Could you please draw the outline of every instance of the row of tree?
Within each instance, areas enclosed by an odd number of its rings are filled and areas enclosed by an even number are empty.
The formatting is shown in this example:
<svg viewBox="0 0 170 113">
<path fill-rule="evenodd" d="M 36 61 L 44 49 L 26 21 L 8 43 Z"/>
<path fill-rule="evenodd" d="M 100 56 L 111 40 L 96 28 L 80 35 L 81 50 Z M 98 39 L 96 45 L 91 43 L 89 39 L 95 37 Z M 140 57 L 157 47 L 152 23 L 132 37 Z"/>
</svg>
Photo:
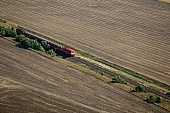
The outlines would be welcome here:
<svg viewBox="0 0 170 113">
<path fill-rule="evenodd" d="M 54 50 L 50 48 L 50 45 L 45 41 L 41 41 L 40 43 L 36 40 L 31 39 L 27 38 L 23 35 L 18 35 L 15 37 L 16 41 L 20 42 L 24 47 L 28 49 L 29 48 L 30 48 L 44 52 L 45 52 L 53 56 L 56 56 L 56 54 Z"/>
<path fill-rule="evenodd" d="M 16 27 L 18 26 L 10 22 L 2 21 L 4 22 L 0 21 L 0 36 L 13 37 L 17 40 L 16 41 L 20 42 L 24 47 L 28 49 L 29 48 L 36 49 L 34 50 L 39 50 L 43 52 L 45 52 L 53 56 L 56 56 L 56 54 L 54 50 L 50 48 L 50 45 L 45 41 L 41 41 L 40 43 L 36 40 L 34 40 L 27 38 L 23 35 L 17 35 L 16 32 Z"/>
</svg>

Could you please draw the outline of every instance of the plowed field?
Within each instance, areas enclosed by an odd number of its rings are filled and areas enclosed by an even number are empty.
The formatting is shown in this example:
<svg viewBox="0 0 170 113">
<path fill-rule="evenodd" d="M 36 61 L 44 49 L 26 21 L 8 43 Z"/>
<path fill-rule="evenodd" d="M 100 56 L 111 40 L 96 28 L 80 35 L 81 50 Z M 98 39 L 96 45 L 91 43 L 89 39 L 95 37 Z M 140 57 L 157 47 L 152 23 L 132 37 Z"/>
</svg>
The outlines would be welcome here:
<svg viewBox="0 0 170 113">
<path fill-rule="evenodd" d="M 86 52 L 92 54 L 109 61 L 145 75 L 170 85 L 170 25 L 170 4 L 153 0 L 12 0 L 1 0 L 0 3 L 0 18 L 12 21 L 20 25 L 33 30 L 44 34 L 54 39 L 62 42 Z"/>
<path fill-rule="evenodd" d="M 64 112 L 69 113 L 74 112 L 85 113 L 89 112 L 93 113 L 98 112 L 115 112 L 113 113 L 128 112 L 132 113 L 135 112 L 139 112 L 143 113 L 147 112 L 160 113 L 168 112 L 154 105 L 146 103 L 138 98 L 111 85 L 101 81 L 82 71 L 72 67 L 71 64 L 68 67 L 67 63 L 59 61 L 54 61 L 48 58 L 42 56 L 31 51 L 16 47 L 16 45 L 0 37 L 0 112 L 5 113 L 26 113 L 30 112 L 39 113 L 37 112 L 46 113 L 50 113 L 57 112 L 62 113 Z"/>
</svg>

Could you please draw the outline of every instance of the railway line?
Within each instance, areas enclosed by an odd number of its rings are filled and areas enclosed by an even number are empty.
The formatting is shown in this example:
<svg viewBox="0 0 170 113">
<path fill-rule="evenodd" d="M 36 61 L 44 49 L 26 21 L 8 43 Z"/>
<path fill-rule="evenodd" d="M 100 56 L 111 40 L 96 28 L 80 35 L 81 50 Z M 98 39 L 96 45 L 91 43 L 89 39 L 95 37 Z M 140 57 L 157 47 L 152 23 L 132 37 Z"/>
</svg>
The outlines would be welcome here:
<svg viewBox="0 0 170 113">
<path fill-rule="evenodd" d="M 84 51 L 114 63 L 130 69 L 144 74 L 149 77 L 170 85 L 169 78 L 170 63 L 169 56 L 169 42 L 169 4 L 161 3 L 157 1 L 149 0 L 151 1 L 145 0 L 133 1 L 129 0 L 117 1 L 110 1 L 102 0 L 98 1 L 94 0 L 87 0 L 79 1 L 75 0 L 71 1 L 66 0 L 50 1 L 32 1 L 22 0 L 12 1 L 6 0 L 1 3 L 1 10 L 6 9 L 0 16 L 5 19 L 17 23 L 22 26 L 27 26 L 28 29 L 32 29 L 45 35 L 55 40 L 60 40 L 62 43 L 66 43 L 70 45 L 75 48 L 79 48 Z M 18 10 L 21 13 L 17 13 Z M 24 7 L 22 9 L 19 7 Z"/>
<path fill-rule="evenodd" d="M 1 2 L 0 8 L 2 11 L 0 15 L 1 18 L 14 22 L 40 33 L 40 32 L 54 40 L 71 45 L 75 48 L 78 48 L 83 51 L 114 63 L 138 72 L 143 73 L 149 77 L 169 85 L 169 80 L 170 61 L 169 57 L 170 53 L 169 26 L 169 20 L 170 8 L 168 4 L 160 3 L 154 0 L 140 0 L 136 1 L 126 0 L 119 1 L 119 0 L 110 1 L 102 0 L 79 0 L 81 1 L 73 0 L 70 1 L 66 0 L 42 1 L 36 0 L 32 1 L 24 0 L 19 0 L 13 1 L 7 0 Z M 75 63 L 80 63 L 84 64 L 97 73 L 103 72 L 111 76 L 117 76 L 117 74 L 85 60 L 75 57 L 70 58 L 65 59 Z M 121 101 L 123 104 L 127 109 L 131 102 L 118 100 L 118 98 L 114 95 L 116 91 L 113 93 L 107 93 L 111 90 L 109 88 L 105 93 L 102 89 L 103 95 L 107 94 L 114 97 L 113 103 L 108 105 L 113 106 L 119 105 L 116 101 Z M 170 97 L 150 87 L 145 87 L 147 91 L 151 92 L 164 98 L 170 100 Z M 128 78 L 122 76 L 127 82 L 136 86 L 140 84 Z M 95 98 L 96 102 L 102 103 L 99 98 Z M 138 101 L 137 104 L 133 102 L 133 105 L 138 105 L 141 107 L 137 111 L 142 107 Z M 128 95 L 122 94 L 116 94 L 125 97 Z M 52 74 L 45 73 L 50 77 Z M 99 88 L 104 86 L 95 85 Z M 71 107 L 69 112 L 73 112 Z M 54 71 L 56 68 L 56 64 L 53 69 Z M 84 94 L 81 98 L 85 96 L 90 97 Z M 68 92 L 64 92 L 63 94 L 68 94 Z M 80 93 L 80 92 L 73 94 L 75 95 Z M 74 83 L 77 80 L 73 79 Z M 83 89 L 81 86 L 79 90 Z M 135 100 L 131 98 L 128 100 Z M 75 108 L 78 112 L 80 110 Z M 47 72 L 43 69 L 44 73 Z M 106 87 L 102 88 L 106 90 Z M 91 102 L 92 98 L 89 99 Z M 48 67 L 48 65 L 43 67 Z"/>
<path fill-rule="evenodd" d="M 66 58 L 66 60 L 67 60 L 74 63 L 79 64 L 84 64 L 90 69 L 96 72 L 96 73 L 100 73 L 103 72 L 108 75 L 113 77 L 118 76 L 121 76 L 119 75 L 107 69 L 103 68 L 100 66 L 96 64 L 90 62 L 86 60 L 82 59 L 78 57 L 72 57 L 70 58 Z M 153 93 L 166 99 L 170 100 L 170 96 L 167 95 L 163 93 L 149 87 L 142 85 L 147 91 Z M 141 85 L 141 84 L 135 81 L 123 76 L 120 77 L 124 78 L 126 81 L 127 82 L 133 85 L 138 86 L 136 85 Z"/>
</svg>

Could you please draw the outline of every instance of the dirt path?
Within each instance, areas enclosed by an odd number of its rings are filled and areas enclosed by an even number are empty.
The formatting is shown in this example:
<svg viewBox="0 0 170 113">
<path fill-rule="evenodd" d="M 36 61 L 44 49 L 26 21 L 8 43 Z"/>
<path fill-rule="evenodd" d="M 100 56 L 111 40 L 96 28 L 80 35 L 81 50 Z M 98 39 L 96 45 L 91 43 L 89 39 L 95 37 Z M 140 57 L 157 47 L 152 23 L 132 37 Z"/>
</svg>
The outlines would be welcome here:
<svg viewBox="0 0 170 113">
<path fill-rule="evenodd" d="M 109 112 L 118 112 L 116 113 L 125 112 L 132 112 L 130 113 L 139 112 L 151 112 L 155 113 L 160 112 L 168 112 L 154 105 L 144 102 L 132 95 L 108 84 L 101 81 L 81 71 L 67 65 L 67 64 L 59 62 L 55 62 L 47 58 L 41 56 L 31 51 L 16 47 L 15 48 L 15 44 L 1 38 L 0 39 L 0 87 L 0 105 L 1 103 L 0 111 L 3 112 L 38 112 L 46 112 L 50 113 L 55 112 L 95 112 L 99 111 L 100 112 L 104 111 Z"/>
</svg>

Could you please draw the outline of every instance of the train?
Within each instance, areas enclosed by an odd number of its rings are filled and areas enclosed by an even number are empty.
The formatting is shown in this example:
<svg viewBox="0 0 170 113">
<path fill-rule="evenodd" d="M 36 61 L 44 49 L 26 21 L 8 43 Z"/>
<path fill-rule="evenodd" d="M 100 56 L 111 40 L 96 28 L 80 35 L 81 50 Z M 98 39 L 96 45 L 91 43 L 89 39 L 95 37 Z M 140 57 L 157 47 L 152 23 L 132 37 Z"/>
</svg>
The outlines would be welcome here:
<svg viewBox="0 0 170 113">
<path fill-rule="evenodd" d="M 37 40 L 40 44 L 41 41 L 45 41 L 51 46 L 49 47 L 55 51 L 58 51 L 63 53 L 71 57 L 74 57 L 75 55 L 75 50 L 68 47 L 66 47 L 60 44 L 55 43 L 40 37 L 31 33 L 24 30 L 20 28 L 17 28 L 16 31 L 17 35 L 23 35 L 28 38 L 30 39 Z"/>
</svg>

